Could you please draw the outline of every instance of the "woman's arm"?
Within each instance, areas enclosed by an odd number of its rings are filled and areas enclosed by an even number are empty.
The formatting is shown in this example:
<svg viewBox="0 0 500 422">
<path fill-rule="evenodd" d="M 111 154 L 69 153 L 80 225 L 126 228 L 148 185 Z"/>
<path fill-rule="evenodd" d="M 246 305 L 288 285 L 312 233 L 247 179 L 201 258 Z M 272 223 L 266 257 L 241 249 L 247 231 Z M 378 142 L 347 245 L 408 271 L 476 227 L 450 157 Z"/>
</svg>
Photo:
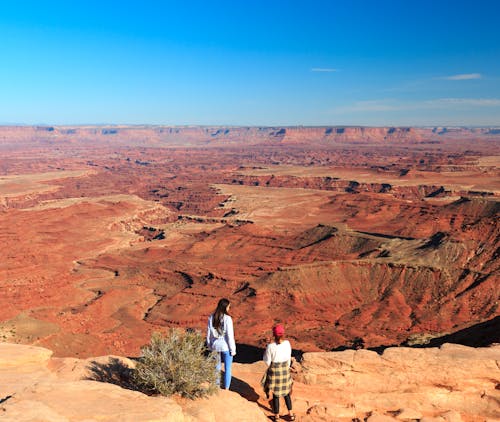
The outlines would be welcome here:
<svg viewBox="0 0 500 422">
<path fill-rule="evenodd" d="M 264 353 L 263 359 L 267 366 L 270 366 L 272 362 L 271 344 L 268 344 Z"/>
<path fill-rule="evenodd" d="M 231 317 L 227 315 L 226 324 L 226 332 L 228 345 L 230 353 L 232 356 L 236 355 L 236 346 L 234 336 L 233 322 Z"/>
</svg>

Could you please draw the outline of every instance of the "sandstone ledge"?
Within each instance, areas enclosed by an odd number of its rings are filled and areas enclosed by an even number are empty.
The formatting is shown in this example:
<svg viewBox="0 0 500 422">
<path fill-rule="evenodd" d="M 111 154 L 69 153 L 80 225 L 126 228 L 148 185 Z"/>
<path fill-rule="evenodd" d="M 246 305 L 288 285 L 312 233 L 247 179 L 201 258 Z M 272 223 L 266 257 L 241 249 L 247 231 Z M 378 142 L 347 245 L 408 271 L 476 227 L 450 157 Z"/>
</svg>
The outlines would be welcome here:
<svg viewBox="0 0 500 422">
<path fill-rule="evenodd" d="M 465 422 L 496 421 L 500 419 L 500 345 L 483 348 L 473 348 L 445 343 L 441 348 L 416 349 L 412 348 L 388 348 L 382 355 L 366 350 L 320 353 L 306 353 L 301 364 L 297 364 L 293 394 L 294 409 L 300 421 L 354 421 L 381 422 L 388 421 Z M 180 398 L 152 397 L 108 383 L 89 380 L 95 373 L 92 368 L 125 368 L 133 366 L 133 362 L 125 358 L 112 356 L 84 359 L 51 357 L 52 351 L 38 347 L 0 343 L 0 419 L 7 421 L 138 421 L 200 421 L 213 422 L 236 421 L 265 421 L 270 413 L 269 404 L 262 391 L 259 382 L 265 367 L 262 361 L 252 364 L 234 364 L 232 391 L 222 391 L 208 399 L 192 401 Z"/>
<path fill-rule="evenodd" d="M 473 421 L 496 420 L 500 419 L 500 345 L 487 348 L 474 348 L 452 344 L 445 344 L 440 348 L 388 348 L 382 355 L 366 350 L 350 350 L 333 353 L 306 353 L 303 358 L 301 370 L 295 379 L 312 388 L 321 388 L 330 392 L 328 400 L 310 408 L 309 413 L 313 412 L 333 418 L 339 414 L 339 408 L 345 409 L 346 416 L 357 418 L 381 421 L 390 416 L 402 420 L 417 420 L 447 416 L 449 421 L 451 410 L 454 420 L 468 420 Z"/>
<path fill-rule="evenodd" d="M 265 417 L 255 404 L 244 399 L 234 392 L 222 391 L 208 399 L 192 401 L 158 396 L 152 397 L 108 383 L 90 380 L 93 376 L 91 367 L 112 367 L 120 362 L 124 368 L 133 364 L 129 359 L 110 356 L 83 360 L 71 358 L 50 358 L 52 351 L 38 347 L 0 343 L 0 421 L 25 422 L 115 421 L 126 422 L 166 421 L 170 422 L 211 421 L 266 421 Z"/>
</svg>

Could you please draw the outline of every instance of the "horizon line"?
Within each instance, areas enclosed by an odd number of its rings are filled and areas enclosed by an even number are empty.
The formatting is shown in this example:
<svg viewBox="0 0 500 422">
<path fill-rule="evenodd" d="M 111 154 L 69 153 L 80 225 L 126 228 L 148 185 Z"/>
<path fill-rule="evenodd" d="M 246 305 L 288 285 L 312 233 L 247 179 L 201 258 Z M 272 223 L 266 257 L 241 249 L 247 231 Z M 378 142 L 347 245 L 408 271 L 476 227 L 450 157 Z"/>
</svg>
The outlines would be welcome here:
<svg viewBox="0 0 500 422">
<path fill-rule="evenodd" d="M 121 127 L 125 128 L 154 127 L 187 128 L 218 128 L 222 127 L 229 128 L 446 128 L 500 128 L 500 124 L 480 125 L 460 125 L 440 124 L 418 125 L 375 125 L 353 124 L 313 125 L 301 124 L 289 125 L 291 124 L 279 125 L 280 124 L 272 125 L 240 125 L 230 124 L 226 125 L 222 124 L 173 124 L 141 123 L 95 123 L 73 124 L 23 123 L 0 123 L 0 128 L 13 127 L 67 128 L 102 127 Z"/>
</svg>

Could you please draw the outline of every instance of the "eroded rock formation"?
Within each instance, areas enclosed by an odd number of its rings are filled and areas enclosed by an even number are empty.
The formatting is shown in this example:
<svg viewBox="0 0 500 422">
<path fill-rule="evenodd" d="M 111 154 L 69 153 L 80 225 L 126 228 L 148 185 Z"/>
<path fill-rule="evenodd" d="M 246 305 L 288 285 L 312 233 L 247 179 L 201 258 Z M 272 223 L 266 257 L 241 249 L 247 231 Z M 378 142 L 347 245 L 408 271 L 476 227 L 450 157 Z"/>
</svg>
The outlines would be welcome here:
<svg viewBox="0 0 500 422">
<path fill-rule="evenodd" d="M 170 325 L 202 329 L 218 298 L 227 296 L 232 300 L 238 342 L 258 347 L 264 345 L 274 321 L 284 322 L 298 349 L 307 351 L 350 347 L 356 340 L 368 348 L 424 341 L 467 329 L 474 338 L 474 327 L 498 318 L 500 229 L 498 224 L 500 185 L 499 134 L 489 129 L 397 128 L 278 128 L 118 127 L 0 127 L 0 339 L 49 347 L 58 356 L 88 356 L 115 353 L 135 356 L 153 332 Z M 499 341 L 498 333 L 489 335 L 489 343 Z"/>
</svg>

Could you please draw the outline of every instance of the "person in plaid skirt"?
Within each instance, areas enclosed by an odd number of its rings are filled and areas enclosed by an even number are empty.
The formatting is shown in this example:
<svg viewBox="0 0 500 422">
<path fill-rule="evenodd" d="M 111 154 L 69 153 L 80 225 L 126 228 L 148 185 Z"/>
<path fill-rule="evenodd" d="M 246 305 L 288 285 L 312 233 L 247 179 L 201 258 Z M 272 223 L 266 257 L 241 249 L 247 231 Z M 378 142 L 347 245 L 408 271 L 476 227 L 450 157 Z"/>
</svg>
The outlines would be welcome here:
<svg viewBox="0 0 500 422">
<path fill-rule="evenodd" d="M 283 338 L 285 333 L 284 326 L 278 323 L 273 329 L 274 342 L 268 344 L 263 359 L 268 366 L 264 388 L 268 398 L 272 392 L 272 409 L 274 414 L 271 419 L 274 421 L 279 421 L 279 401 L 280 397 L 284 398 L 286 406 L 288 410 L 288 417 L 290 421 L 295 421 L 295 416 L 292 412 L 292 404 L 290 396 L 292 385 L 292 380 L 290 371 L 291 357 L 291 346 L 289 341 Z"/>
</svg>

